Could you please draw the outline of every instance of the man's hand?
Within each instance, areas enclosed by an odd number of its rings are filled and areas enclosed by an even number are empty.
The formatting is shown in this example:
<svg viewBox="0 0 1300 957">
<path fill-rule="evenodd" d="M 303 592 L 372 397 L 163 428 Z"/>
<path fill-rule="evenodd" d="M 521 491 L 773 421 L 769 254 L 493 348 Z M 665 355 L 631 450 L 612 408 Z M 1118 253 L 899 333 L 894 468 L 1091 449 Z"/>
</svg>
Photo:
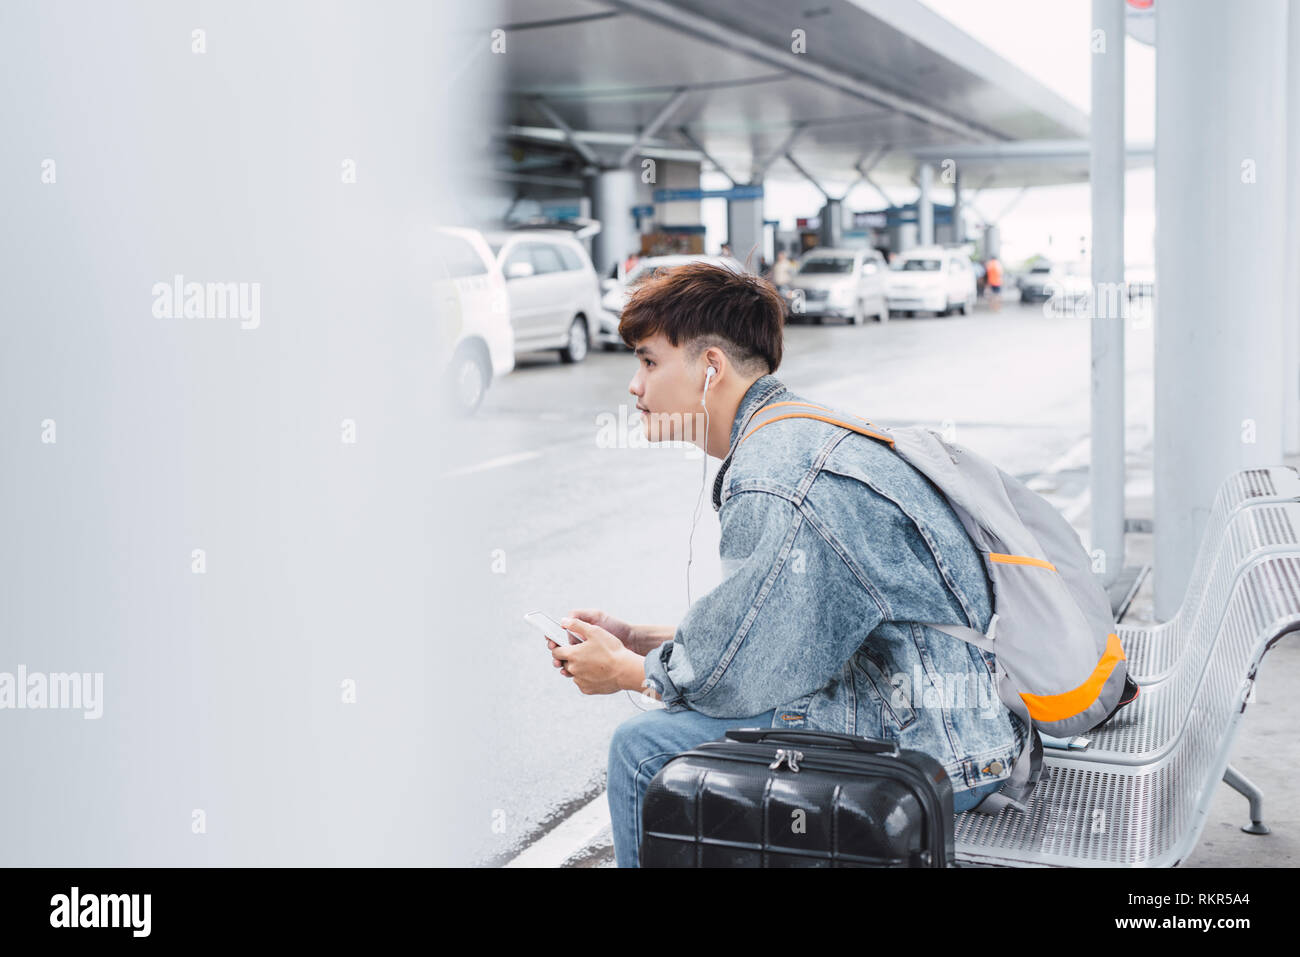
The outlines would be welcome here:
<svg viewBox="0 0 1300 957">
<path fill-rule="evenodd" d="M 613 635 L 627 647 L 632 639 L 635 627 L 603 611 L 596 609 L 576 609 L 570 612 L 570 617 L 589 623 L 605 630 Z"/>
<path fill-rule="evenodd" d="M 635 627 L 600 610 L 594 609 L 576 609 L 570 613 L 570 617 L 561 620 L 567 623 L 572 617 L 604 629 L 622 642 L 625 646 L 629 646 Z M 553 666 L 559 668 L 562 675 L 566 677 L 574 677 L 564 666 L 565 662 L 557 658 L 553 658 Z M 553 650 L 558 646 L 548 638 L 547 643 L 548 649 Z M 576 634 L 580 633 L 576 629 L 570 628 Z"/>
<path fill-rule="evenodd" d="M 609 694 L 621 690 L 640 690 L 643 682 L 644 659 L 627 648 L 617 636 L 604 628 L 575 617 L 561 619 L 561 625 L 583 639 L 581 643 L 561 646 L 547 639 L 554 658 L 562 664 L 561 673 L 573 678 L 579 690 L 585 694 Z"/>
<path fill-rule="evenodd" d="M 675 632 L 675 626 L 631 625 L 598 609 L 576 609 L 570 612 L 570 617 L 602 628 L 614 636 L 628 649 L 638 655 L 644 657 L 667 640 L 671 640 Z M 572 677 L 563 667 L 563 662 L 554 659 L 553 664 L 562 668 L 561 673 L 568 677 Z"/>
</svg>

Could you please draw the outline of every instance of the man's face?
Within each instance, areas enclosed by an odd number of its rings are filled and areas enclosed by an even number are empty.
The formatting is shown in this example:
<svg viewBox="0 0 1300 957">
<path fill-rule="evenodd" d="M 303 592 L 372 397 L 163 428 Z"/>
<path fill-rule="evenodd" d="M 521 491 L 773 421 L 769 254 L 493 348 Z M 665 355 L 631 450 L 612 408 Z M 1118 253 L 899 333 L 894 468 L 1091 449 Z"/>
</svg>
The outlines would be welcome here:
<svg viewBox="0 0 1300 957">
<path fill-rule="evenodd" d="M 704 420 L 695 423 L 695 416 L 704 412 L 700 404 L 705 360 L 703 355 L 688 366 L 685 349 L 680 346 L 672 346 L 661 332 L 636 344 L 637 371 L 629 385 L 629 393 L 636 397 L 648 440 L 652 442 L 689 441 L 702 437 Z"/>
</svg>

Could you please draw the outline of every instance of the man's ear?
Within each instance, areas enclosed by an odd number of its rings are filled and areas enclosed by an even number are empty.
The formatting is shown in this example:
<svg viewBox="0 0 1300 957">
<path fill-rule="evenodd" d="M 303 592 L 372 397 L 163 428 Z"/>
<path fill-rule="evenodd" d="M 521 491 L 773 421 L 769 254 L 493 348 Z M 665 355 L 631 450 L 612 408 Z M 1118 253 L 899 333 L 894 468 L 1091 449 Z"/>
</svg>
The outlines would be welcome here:
<svg viewBox="0 0 1300 957">
<path fill-rule="evenodd" d="M 710 366 L 716 370 L 710 381 L 715 387 L 725 368 L 726 358 L 725 352 L 715 346 L 706 351 L 705 355 L 706 361 Z"/>
</svg>

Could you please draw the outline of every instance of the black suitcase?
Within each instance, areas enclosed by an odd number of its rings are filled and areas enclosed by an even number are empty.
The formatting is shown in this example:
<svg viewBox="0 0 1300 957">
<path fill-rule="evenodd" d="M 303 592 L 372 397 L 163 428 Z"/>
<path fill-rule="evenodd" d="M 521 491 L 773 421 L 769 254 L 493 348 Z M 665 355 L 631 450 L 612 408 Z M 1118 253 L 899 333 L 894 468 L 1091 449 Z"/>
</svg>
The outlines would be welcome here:
<svg viewBox="0 0 1300 957">
<path fill-rule="evenodd" d="M 952 783 L 940 762 L 923 752 L 899 749 L 896 742 L 827 732 L 772 729 L 733 729 L 721 740 L 708 742 L 672 758 L 651 781 L 644 801 L 640 858 L 641 867 L 944 867 L 953 865 L 954 819 Z"/>
</svg>

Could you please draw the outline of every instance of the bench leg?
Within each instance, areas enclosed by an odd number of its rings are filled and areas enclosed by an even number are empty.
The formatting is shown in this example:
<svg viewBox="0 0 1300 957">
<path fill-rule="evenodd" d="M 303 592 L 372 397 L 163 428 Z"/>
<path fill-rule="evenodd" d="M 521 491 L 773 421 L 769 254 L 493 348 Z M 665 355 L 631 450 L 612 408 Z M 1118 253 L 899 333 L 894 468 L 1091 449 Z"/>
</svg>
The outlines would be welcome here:
<svg viewBox="0 0 1300 957">
<path fill-rule="evenodd" d="M 1251 824 L 1241 828 L 1244 832 L 1254 834 L 1267 834 L 1271 831 L 1262 821 L 1262 792 L 1237 770 L 1229 764 L 1224 773 L 1223 781 L 1236 791 L 1248 798 L 1250 810 Z"/>
</svg>

